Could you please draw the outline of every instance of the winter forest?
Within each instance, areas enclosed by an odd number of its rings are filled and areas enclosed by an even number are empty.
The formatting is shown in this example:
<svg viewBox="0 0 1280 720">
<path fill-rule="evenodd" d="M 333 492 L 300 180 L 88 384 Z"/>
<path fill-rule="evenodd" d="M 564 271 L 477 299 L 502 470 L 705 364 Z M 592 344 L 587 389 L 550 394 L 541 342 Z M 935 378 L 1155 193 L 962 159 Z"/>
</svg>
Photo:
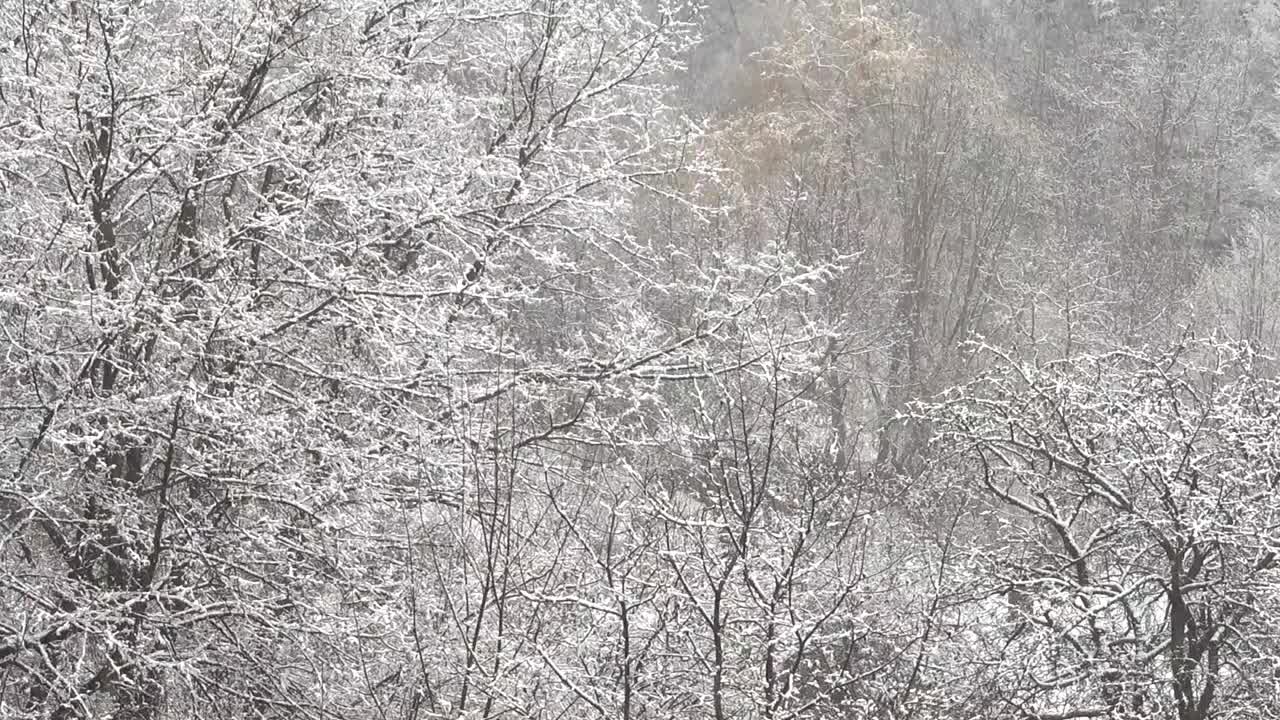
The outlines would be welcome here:
<svg viewBox="0 0 1280 720">
<path fill-rule="evenodd" d="M 0 718 L 7 720 L 1072 720 L 1255 720 L 1280 714 L 1280 0 L 0 0 Z"/>
</svg>

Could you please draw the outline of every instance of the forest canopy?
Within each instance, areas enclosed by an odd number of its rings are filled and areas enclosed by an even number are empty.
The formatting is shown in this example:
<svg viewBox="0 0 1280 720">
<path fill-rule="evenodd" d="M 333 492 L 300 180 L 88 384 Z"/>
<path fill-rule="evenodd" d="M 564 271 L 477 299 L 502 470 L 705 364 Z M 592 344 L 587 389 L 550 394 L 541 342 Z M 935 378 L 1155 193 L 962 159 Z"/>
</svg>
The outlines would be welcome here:
<svg viewBox="0 0 1280 720">
<path fill-rule="evenodd" d="M 1280 347 L 1280 3 L 1256 0 L 0 0 L 0 717 L 21 720 L 597 718 L 629 720 L 1260 719 L 1280 715 L 1280 396 L 1275 357 Z"/>
</svg>

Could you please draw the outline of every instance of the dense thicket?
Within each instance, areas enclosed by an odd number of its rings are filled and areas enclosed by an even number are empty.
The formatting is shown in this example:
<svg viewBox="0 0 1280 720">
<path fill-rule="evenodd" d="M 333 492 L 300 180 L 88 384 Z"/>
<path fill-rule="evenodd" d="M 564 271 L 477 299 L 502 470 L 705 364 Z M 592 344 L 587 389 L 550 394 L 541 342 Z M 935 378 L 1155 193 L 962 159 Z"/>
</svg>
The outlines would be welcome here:
<svg viewBox="0 0 1280 720">
<path fill-rule="evenodd" d="M 1280 65 L 1280 7 L 1272 0 L 811 0 L 408 0 L 0 0 L 0 718 L 189 718 L 960 718 L 1267 718 L 1278 714 L 1280 399 L 1272 356 L 1280 343 L 1275 72 Z"/>
</svg>

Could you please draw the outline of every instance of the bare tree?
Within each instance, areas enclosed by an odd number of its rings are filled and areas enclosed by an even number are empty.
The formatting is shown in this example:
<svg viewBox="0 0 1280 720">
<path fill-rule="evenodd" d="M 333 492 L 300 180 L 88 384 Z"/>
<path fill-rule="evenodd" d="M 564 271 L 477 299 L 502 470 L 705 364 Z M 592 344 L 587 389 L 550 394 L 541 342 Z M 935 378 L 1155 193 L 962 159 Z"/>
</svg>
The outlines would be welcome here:
<svg viewBox="0 0 1280 720">
<path fill-rule="evenodd" d="M 1010 712 L 1034 717 L 1169 716 L 1181 719 L 1265 716 L 1272 708 L 1273 644 L 1275 551 L 1269 538 L 1276 462 L 1275 389 L 1264 360 L 1242 346 L 1190 340 L 1166 355 L 1123 351 L 1035 367 L 1005 357 L 997 370 L 922 410 L 940 424 L 942 442 L 962 459 L 963 472 L 984 499 L 985 512 L 999 519 L 1006 539 L 981 554 L 988 585 L 1004 591 L 1017 624 L 984 631 L 1007 633 L 993 661 L 1016 682 L 1003 682 L 1000 697 Z"/>
</svg>

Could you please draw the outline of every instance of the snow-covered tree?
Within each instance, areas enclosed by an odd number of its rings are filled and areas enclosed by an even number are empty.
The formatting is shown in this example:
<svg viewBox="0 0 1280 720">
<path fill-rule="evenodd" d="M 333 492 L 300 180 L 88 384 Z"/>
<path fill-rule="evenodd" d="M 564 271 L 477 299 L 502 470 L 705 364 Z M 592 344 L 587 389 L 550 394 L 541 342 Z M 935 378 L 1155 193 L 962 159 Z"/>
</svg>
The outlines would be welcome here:
<svg viewBox="0 0 1280 720">
<path fill-rule="evenodd" d="M 1169 352 L 1118 351 L 1035 366 L 1004 356 L 994 371 L 920 409 L 935 425 L 945 450 L 936 472 L 958 476 L 956 498 L 972 507 L 970 555 L 981 592 L 1005 596 L 1008 621 L 978 623 L 971 649 L 997 683 L 992 712 L 1025 717 L 1173 717 L 1182 719 L 1271 717 L 1275 711 L 1277 588 L 1276 484 L 1280 479 L 1280 388 L 1272 363 L 1245 346 L 1190 339 Z"/>
<path fill-rule="evenodd" d="M 0 13 L 0 165 L 3 169 L 0 368 L 4 445 L 0 704 L 6 716 L 190 717 L 200 710 L 235 717 L 364 717 L 395 705 L 408 714 L 518 705 L 535 688 L 506 674 L 525 661 L 504 639 L 523 578 L 511 546 L 525 526 L 527 463 L 552 463 L 538 448 L 624 441 L 643 419 L 635 387 L 691 368 L 688 352 L 777 285 L 776 280 L 707 308 L 684 329 L 650 323 L 643 298 L 671 291 L 658 246 L 643 241 L 624 223 L 633 196 L 697 159 L 680 156 L 690 133 L 665 105 L 663 83 L 692 36 L 680 9 L 660 3 L 499 0 L 480 2 L 28 2 Z"/>
</svg>

